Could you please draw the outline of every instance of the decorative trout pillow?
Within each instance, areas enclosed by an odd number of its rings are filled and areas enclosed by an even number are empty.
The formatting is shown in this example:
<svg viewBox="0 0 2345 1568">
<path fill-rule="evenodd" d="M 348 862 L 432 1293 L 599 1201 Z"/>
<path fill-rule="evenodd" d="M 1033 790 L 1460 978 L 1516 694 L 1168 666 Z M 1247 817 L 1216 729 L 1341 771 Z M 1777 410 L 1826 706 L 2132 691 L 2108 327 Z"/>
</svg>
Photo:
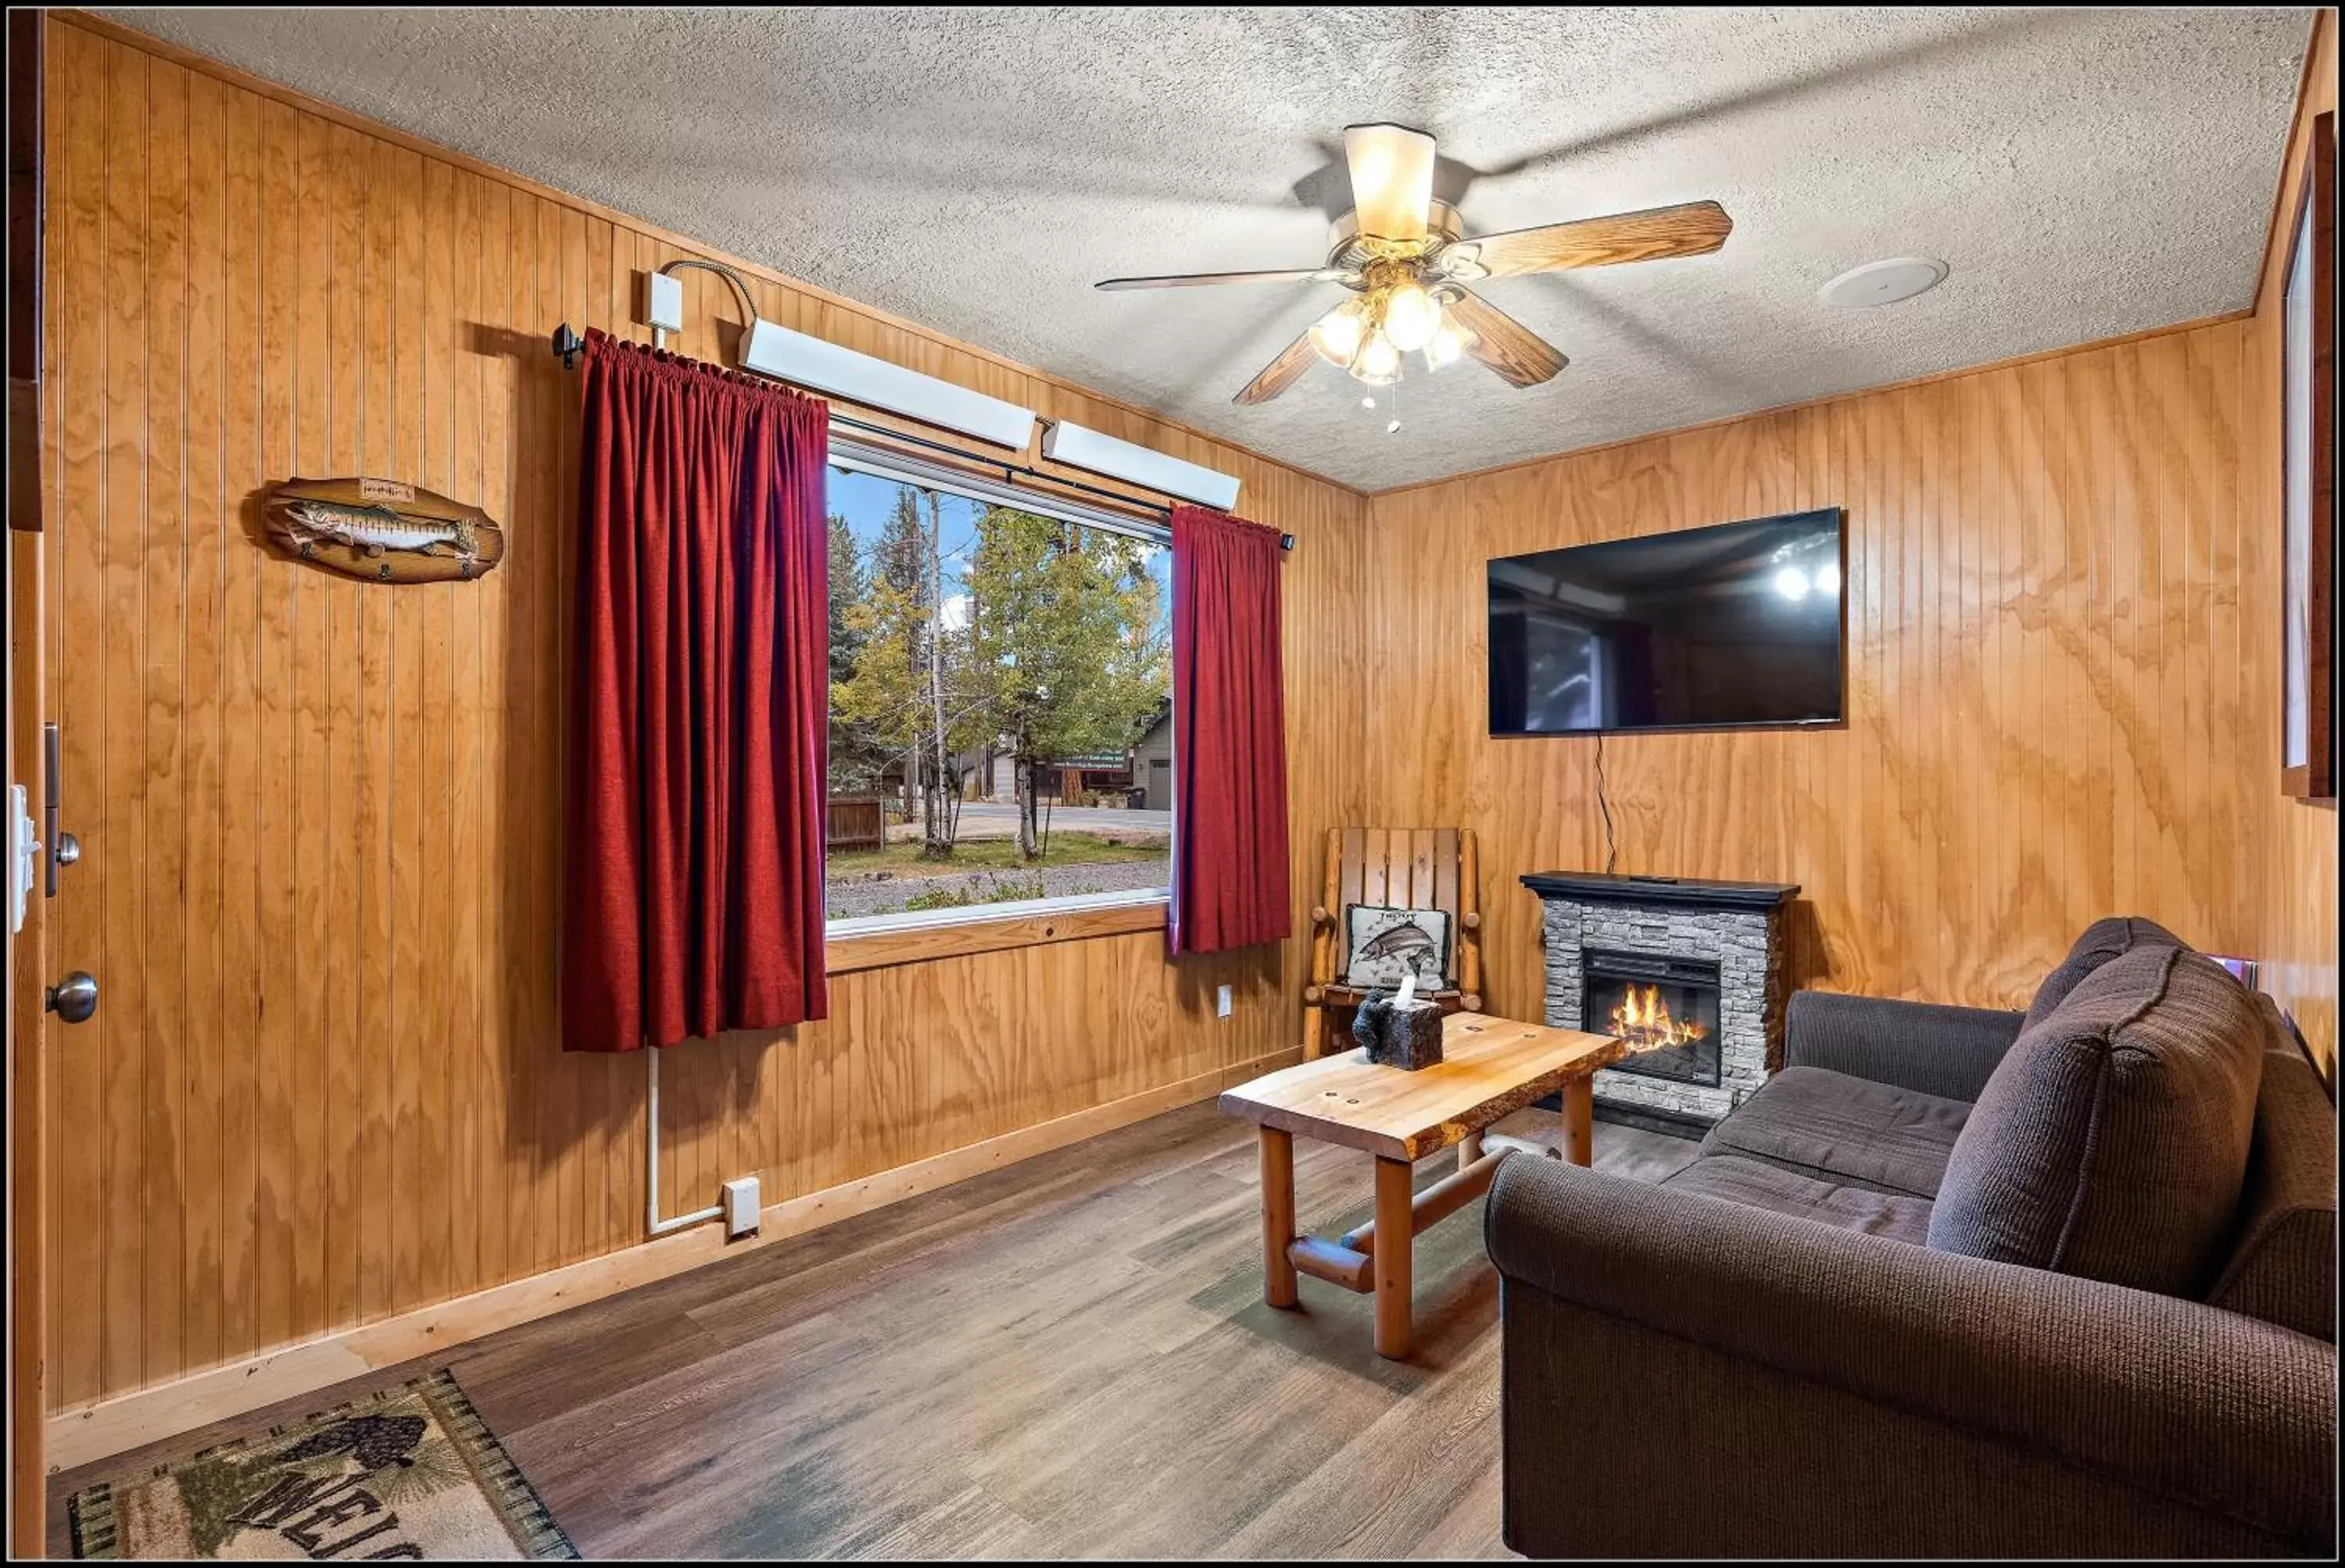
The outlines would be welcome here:
<svg viewBox="0 0 2345 1568">
<path fill-rule="evenodd" d="M 1407 974 L 1416 973 L 1421 992 L 1442 989 L 1449 965 L 1450 918 L 1447 911 L 1353 904 L 1347 908 L 1345 983 L 1354 987 L 1395 990 Z"/>
</svg>

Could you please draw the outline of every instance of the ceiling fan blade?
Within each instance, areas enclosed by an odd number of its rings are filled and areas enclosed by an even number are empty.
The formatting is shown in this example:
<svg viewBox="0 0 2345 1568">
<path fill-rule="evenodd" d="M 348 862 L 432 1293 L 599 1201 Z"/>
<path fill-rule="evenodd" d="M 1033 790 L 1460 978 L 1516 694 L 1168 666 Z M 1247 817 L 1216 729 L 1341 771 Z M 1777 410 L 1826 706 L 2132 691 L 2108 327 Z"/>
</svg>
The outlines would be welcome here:
<svg viewBox="0 0 2345 1568">
<path fill-rule="evenodd" d="M 1277 396 L 1294 383 L 1318 357 L 1306 331 L 1290 344 L 1233 397 L 1233 402 L 1248 405 L 1262 403 Z"/>
<path fill-rule="evenodd" d="M 1096 290 L 1112 290 L 1195 287 L 1241 283 L 1337 280 L 1346 276 L 1344 272 L 1325 268 L 1112 279 L 1095 283 Z"/>
<path fill-rule="evenodd" d="M 1426 236 L 1432 198 L 1436 140 L 1429 134 L 1386 123 L 1348 126 L 1343 134 L 1359 232 L 1395 240 L 1420 239 Z"/>
<path fill-rule="evenodd" d="M 1706 254 L 1720 249 L 1732 229 L 1731 219 L 1715 201 L 1705 201 L 1528 229 L 1460 241 L 1443 255 L 1477 266 L 1491 277 Z"/>
<path fill-rule="evenodd" d="M 1446 306 L 1451 321 L 1474 335 L 1465 351 L 1518 388 L 1540 384 L 1558 373 L 1568 362 L 1565 355 L 1509 316 L 1468 291 Z"/>
</svg>

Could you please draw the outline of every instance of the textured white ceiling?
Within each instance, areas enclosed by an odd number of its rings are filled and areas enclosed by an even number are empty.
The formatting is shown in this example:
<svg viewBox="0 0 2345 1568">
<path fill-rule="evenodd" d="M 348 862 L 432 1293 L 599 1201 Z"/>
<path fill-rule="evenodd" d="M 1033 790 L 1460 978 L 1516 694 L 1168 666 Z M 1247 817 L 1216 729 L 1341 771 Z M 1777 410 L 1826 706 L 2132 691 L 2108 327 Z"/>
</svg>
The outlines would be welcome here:
<svg viewBox="0 0 2345 1568">
<path fill-rule="evenodd" d="M 1367 490 L 2208 315 L 2250 303 L 2309 11 L 1810 9 L 388 10 L 115 10 L 130 25 Z M 1517 392 L 1469 361 L 1398 388 L 1403 430 L 1389 436 L 1347 377 L 1321 365 L 1276 402 L 1241 409 L 1230 395 L 1342 291 L 1331 284 L 1101 295 L 1089 285 L 1110 275 L 1316 265 L 1343 199 L 1339 128 L 1373 118 L 1419 125 L 1440 137 L 1442 189 L 1478 233 L 1712 197 L 1736 222 L 1715 256 L 1488 282 L 1487 297 L 1563 348 L 1573 362 L 1555 382 Z M 1816 288 L 1851 265 L 1903 253 L 1944 259 L 1950 280 L 1913 302 L 1853 312 L 1822 305 Z"/>
</svg>

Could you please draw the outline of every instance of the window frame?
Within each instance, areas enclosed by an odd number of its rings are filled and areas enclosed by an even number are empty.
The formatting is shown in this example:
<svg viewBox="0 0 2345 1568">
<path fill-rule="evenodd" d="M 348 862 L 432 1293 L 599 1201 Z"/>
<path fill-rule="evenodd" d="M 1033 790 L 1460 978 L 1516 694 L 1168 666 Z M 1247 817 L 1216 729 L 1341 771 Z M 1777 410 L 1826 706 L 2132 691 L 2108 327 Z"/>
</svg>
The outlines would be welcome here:
<svg viewBox="0 0 2345 1568">
<path fill-rule="evenodd" d="M 845 434 L 835 423 L 830 430 L 827 470 L 860 473 L 921 489 L 931 489 L 988 505 L 1002 505 L 1171 548 L 1170 525 L 1128 517 L 1102 508 L 980 475 Z M 1169 881 L 1163 887 L 1006 901 L 933 911 L 906 911 L 885 914 L 825 920 L 826 942 L 834 944 L 867 938 L 890 939 L 931 930 L 951 933 L 960 928 L 1045 916 L 1162 906 L 1168 919 L 1173 891 Z M 1179 813 L 1168 801 L 1168 857 L 1177 865 Z M 1178 779 L 1177 723 L 1174 729 L 1173 778 Z M 828 859 L 827 834 L 822 861 L 827 889 Z M 828 716 L 828 687 L 826 681 L 826 723 Z"/>
</svg>

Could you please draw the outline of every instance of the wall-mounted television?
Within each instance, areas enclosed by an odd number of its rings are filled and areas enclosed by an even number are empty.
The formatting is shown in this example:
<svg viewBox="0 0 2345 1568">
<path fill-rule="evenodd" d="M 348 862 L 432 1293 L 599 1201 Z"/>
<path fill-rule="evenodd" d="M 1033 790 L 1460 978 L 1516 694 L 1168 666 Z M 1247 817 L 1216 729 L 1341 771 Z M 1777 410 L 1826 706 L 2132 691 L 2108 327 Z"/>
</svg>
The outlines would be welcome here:
<svg viewBox="0 0 2345 1568">
<path fill-rule="evenodd" d="M 1840 723 L 1842 717 L 1844 540 L 1841 509 L 1826 509 L 1495 559 L 1487 563 L 1489 725 L 1494 737 Z"/>
</svg>

